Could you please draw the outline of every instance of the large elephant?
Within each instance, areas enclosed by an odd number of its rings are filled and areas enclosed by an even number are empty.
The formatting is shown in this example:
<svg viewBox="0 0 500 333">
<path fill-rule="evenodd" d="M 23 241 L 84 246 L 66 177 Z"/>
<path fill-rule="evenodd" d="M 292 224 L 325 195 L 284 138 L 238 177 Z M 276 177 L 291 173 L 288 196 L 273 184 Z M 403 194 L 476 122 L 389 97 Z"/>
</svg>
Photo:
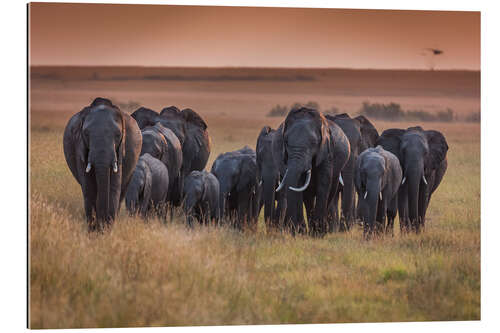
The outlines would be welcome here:
<svg viewBox="0 0 500 333">
<path fill-rule="evenodd" d="M 285 187 L 287 199 L 286 221 L 291 229 L 292 234 L 306 232 L 306 226 L 303 215 L 303 203 L 305 204 L 308 217 L 309 233 L 314 236 L 323 235 L 326 231 L 326 221 L 328 198 L 331 190 L 334 160 L 334 143 L 331 136 L 329 125 L 323 114 L 316 110 L 305 107 L 299 107 L 291 110 L 286 117 L 283 130 L 285 175 L 277 190 L 278 192 Z"/>
<path fill-rule="evenodd" d="M 110 100 L 103 98 L 96 98 L 90 106 L 86 107 L 72 117 L 65 128 L 63 140 L 65 159 L 73 175 L 81 186 L 84 200 L 85 211 L 90 230 L 101 229 L 114 221 L 139 157 L 142 141 L 142 136 L 136 122 L 128 115 L 112 104 Z"/>
<path fill-rule="evenodd" d="M 342 231 L 350 228 L 355 217 L 355 199 L 354 176 L 354 170 L 356 161 L 358 156 L 364 148 L 362 139 L 360 122 L 352 118 L 348 114 L 344 113 L 334 116 L 330 115 L 326 115 L 326 118 L 336 123 L 342 130 L 348 138 L 350 147 L 350 153 L 348 161 L 342 170 L 343 186 L 339 186 L 339 190 L 342 194 L 342 200 L 341 204 L 342 210 L 342 215 L 340 229 Z"/>
<path fill-rule="evenodd" d="M 219 182 L 213 174 L 204 170 L 202 171 L 193 171 L 185 178 L 183 208 L 186 218 L 186 222 L 189 227 L 193 227 L 193 219 L 195 218 L 201 223 L 208 225 L 209 221 L 212 220 L 217 224 L 220 218 L 219 194 L 220 188 Z"/>
<path fill-rule="evenodd" d="M 170 129 L 166 128 L 159 123 L 154 124 L 156 125 L 144 127 L 141 132 L 143 137 L 142 144 L 141 155 L 148 154 L 164 163 L 168 170 L 170 185 L 167 198 L 167 201 L 171 203 L 175 206 L 179 206 L 182 199 L 182 191 L 183 179 L 181 174 L 182 160 L 182 148 L 180 142 L 175 134 Z"/>
<path fill-rule="evenodd" d="M 398 205 L 397 198 L 398 191 L 402 180 L 402 170 L 398 158 L 393 154 L 388 151 L 384 150 L 380 145 L 375 148 L 369 148 L 360 154 L 356 163 L 355 176 L 355 184 L 359 199 L 359 203 L 362 218 L 364 222 L 364 234 L 366 238 L 370 238 L 374 231 L 379 231 L 384 228 L 388 232 L 393 233 L 393 227 Z M 387 226 L 384 224 L 387 216 Z M 375 223 L 378 222 L 377 229 Z"/>
<path fill-rule="evenodd" d="M 204 120 L 194 111 L 188 108 L 181 111 L 177 108 L 172 106 L 172 107 L 165 108 L 161 111 L 159 119 L 162 125 L 170 129 L 175 133 L 182 145 L 183 156 L 182 173 L 183 177 L 187 176 L 191 171 L 195 170 L 200 171 L 204 169 L 207 163 L 211 149 L 211 141 L 207 130 L 207 126 Z"/>
<path fill-rule="evenodd" d="M 425 131 L 419 126 L 406 129 L 389 129 L 384 131 L 379 138 L 377 143 L 398 157 L 403 173 L 403 177 L 398 196 L 398 208 L 400 219 L 400 226 L 402 231 L 408 231 L 410 228 L 418 233 L 421 229 L 425 227 L 425 221 L 426 211 L 432 195 L 439 185 L 447 169 L 447 157 L 448 145 L 445 138 L 442 133 L 432 130 Z"/>
<path fill-rule="evenodd" d="M 274 130 L 267 126 L 263 127 L 258 138 L 256 146 L 256 155 L 258 170 L 260 177 L 264 209 L 264 217 L 267 228 L 277 228 L 284 217 L 286 206 L 286 191 L 274 192 L 280 181 L 280 177 L 284 175 L 284 166 L 282 157 L 284 153 L 283 138 L 283 124 L 281 124 L 278 129 Z"/>
<path fill-rule="evenodd" d="M 257 215 L 260 204 L 260 191 L 258 170 L 256 160 L 256 153 L 250 148 L 246 146 L 244 148 L 234 151 L 220 154 L 214 162 L 211 171 L 217 178 L 220 184 L 220 191 L 219 202 L 221 215 L 229 218 L 236 228 L 242 229 L 247 225 L 251 228 L 255 228 L 257 223 Z"/>
<path fill-rule="evenodd" d="M 131 180 L 128 186 L 125 198 L 126 206 L 130 214 L 135 215 L 138 211 L 142 217 L 146 218 L 149 212 L 153 210 L 160 215 L 165 215 L 165 207 L 169 186 L 169 172 L 166 166 L 159 160 L 147 153 L 141 155 L 137 164 Z"/>
</svg>

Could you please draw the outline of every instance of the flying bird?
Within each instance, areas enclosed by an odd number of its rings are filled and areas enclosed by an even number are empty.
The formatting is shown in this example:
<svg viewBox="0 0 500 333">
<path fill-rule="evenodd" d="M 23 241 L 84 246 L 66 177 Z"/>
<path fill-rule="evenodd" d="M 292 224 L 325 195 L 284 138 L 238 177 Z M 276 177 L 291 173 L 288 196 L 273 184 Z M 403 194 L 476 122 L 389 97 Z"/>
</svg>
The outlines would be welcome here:
<svg viewBox="0 0 500 333">
<path fill-rule="evenodd" d="M 444 53 L 444 51 L 439 49 L 431 48 L 425 48 L 425 50 L 428 50 L 432 52 L 434 56 L 435 55 L 439 55 L 443 53 Z"/>
</svg>

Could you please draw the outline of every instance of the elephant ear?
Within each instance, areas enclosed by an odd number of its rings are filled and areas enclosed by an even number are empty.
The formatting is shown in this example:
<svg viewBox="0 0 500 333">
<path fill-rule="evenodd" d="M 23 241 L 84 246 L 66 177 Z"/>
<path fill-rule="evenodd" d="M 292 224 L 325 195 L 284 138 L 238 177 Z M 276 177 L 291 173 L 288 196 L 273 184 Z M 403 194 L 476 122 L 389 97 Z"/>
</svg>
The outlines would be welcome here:
<svg viewBox="0 0 500 333">
<path fill-rule="evenodd" d="M 241 164 L 240 168 L 239 179 L 236 189 L 238 192 L 242 191 L 247 190 L 258 182 L 257 177 L 257 166 L 254 158 L 250 156 L 243 156 L 241 159 Z"/>
<path fill-rule="evenodd" d="M 375 147 L 377 139 L 379 138 L 379 134 L 377 130 L 373 125 L 367 118 L 362 115 L 355 117 L 355 120 L 359 123 L 362 140 L 362 151 L 371 147 Z"/>
<path fill-rule="evenodd" d="M 143 168 L 145 180 L 144 178 L 143 200 L 141 206 L 141 213 L 144 217 L 145 216 L 151 200 L 152 192 L 152 175 L 149 164 L 146 158 L 144 158 L 145 163 L 143 164 L 144 166 L 144 170 Z"/>
<path fill-rule="evenodd" d="M 151 109 L 143 107 L 141 107 L 135 111 L 131 114 L 131 117 L 135 119 L 140 129 L 142 129 L 149 126 L 154 126 L 158 119 L 159 114 L 155 111 Z"/>
<path fill-rule="evenodd" d="M 188 108 L 181 111 L 182 114 L 187 123 L 189 123 L 195 125 L 199 127 L 203 130 L 207 130 L 207 126 L 204 120 L 193 110 L 189 108 Z"/>
<path fill-rule="evenodd" d="M 434 170 L 438 169 L 443 161 L 446 159 L 447 152 L 449 148 L 446 140 L 442 133 L 434 130 L 424 131 L 428 144 L 429 148 L 429 152 L 426 159 L 425 164 L 430 168 Z"/>
<path fill-rule="evenodd" d="M 389 129 L 384 131 L 376 141 L 376 145 L 380 145 L 386 150 L 394 154 L 399 160 L 402 165 L 402 156 L 400 150 L 401 143 L 401 139 L 402 135 L 407 131 L 405 130 L 392 128 L 394 129 Z"/>
<path fill-rule="evenodd" d="M 319 166 L 321 163 L 329 158 L 331 153 L 333 150 L 333 142 L 331 141 L 329 127 L 328 122 L 322 114 L 319 114 L 320 122 L 321 139 L 319 151 L 315 162 L 316 166 Z"/>
<path fill-rule="evenodd" d="M 355 165 L 354 172 L 354 182 L 355 188 L 359 191 L 361 191 L 362 187 L 361 173 L 361 169 L 360 167 L 362 159 L 361 158 L 357 158 Z"/>
<path fill-rule="evenodd" d="M 82 128 L 86 117 L 92 108 L 86 107 L 79 112 L 71 117 L 65 129 L 63 137 L 63 149 L 67 163 L 73 175 L 81 185 L 80 175 L 83 175 L 83 171 L 86 165 L 88 149 L 82 135 Z"/>
<path fill-rule="evenodd" d="M 119 110 L 116 106 L 115 109 L 121 121 L 121 128 L 122 128 L 121 132 L 122 134 L 118 145 L 117 150 L 118 159 L 119 163 L 123 165 L 123 160 L 125 156 L 125 151 L 126 151 L 125 147 L 126 137 L 127 132 L 126 127 L 124 116 L 121 110 Z"/>
</svg>

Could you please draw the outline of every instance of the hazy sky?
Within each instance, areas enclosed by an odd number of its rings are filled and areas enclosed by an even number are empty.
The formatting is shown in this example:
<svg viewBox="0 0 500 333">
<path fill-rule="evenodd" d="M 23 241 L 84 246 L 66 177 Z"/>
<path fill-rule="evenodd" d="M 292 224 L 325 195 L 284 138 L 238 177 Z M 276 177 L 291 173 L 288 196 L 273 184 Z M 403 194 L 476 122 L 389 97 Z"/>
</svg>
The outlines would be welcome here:
<svg viewBox="0 0 500 333">
<path fill-rule="evenodd" d="M 436 69 L 480 69 L 480 12 L 349 10 L 272 8 L 216 7 L 152 5 L 51 4 L 32 3 L 30 7 L 30 29 L 31 65 L 130 65 L 153 66 L 241 66 L 391 68 L 428 68 L 434 62 Z M 442 55 L 434 56 L 424 48 L 438 48 L 444 51 Z"/>
</svg>

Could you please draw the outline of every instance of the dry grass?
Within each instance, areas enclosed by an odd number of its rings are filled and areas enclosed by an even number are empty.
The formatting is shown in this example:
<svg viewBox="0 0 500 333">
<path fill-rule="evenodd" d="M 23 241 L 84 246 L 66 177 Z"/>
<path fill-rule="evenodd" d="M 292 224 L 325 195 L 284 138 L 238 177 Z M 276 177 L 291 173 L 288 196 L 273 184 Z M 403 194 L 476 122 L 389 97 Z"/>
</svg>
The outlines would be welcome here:
<svg viewBox="0 0 500 333">
<path fill-rule="evenodd" d="M 30 175 L 31 179 L 30 210 L 30 327 L 35 328 L 106 327 L 140 326 L 357 322 L 440 320 L 479 320 L 480 316 L 480 148 L 478 124 L 425 124 L 426 128 L 440 129 L 446 134 L 450 146 L 448 171 L 430 206 L 428 227 L 424 235 L 386 237 L 369 242 L 363 241 L 361 229 L 345 234 L 331 234 L 322 239 L 266 233 L 261 220 L 257 233 L 240 233 L 224 228 L 197 228 L 192 231 L 186 229 L 179 218 L 166 226 L 156 219 L 148 223 L 127 217 L 123 211 L 111 231 L 102 235 L 89 235 L 86 230 L 80 189 L 65 164 L 62 149 L 62 132 L 69 115 L 82 107 L 73 104 L 71 112 L 42 111 L 34 102 L 31 115 Z M 253 147 L 263 124 L 275 126 L 282 120 L 244 113 L 234 117 L 226 117 L 215 112 L 205 115 L 214 144 L 208 167 L 219 153 L 248 144 Z M 408 124 L 377 122 L 378 130 Z M 145 100 L 143 96 L 131 96 L 131 100 Z"/>
</svg>

